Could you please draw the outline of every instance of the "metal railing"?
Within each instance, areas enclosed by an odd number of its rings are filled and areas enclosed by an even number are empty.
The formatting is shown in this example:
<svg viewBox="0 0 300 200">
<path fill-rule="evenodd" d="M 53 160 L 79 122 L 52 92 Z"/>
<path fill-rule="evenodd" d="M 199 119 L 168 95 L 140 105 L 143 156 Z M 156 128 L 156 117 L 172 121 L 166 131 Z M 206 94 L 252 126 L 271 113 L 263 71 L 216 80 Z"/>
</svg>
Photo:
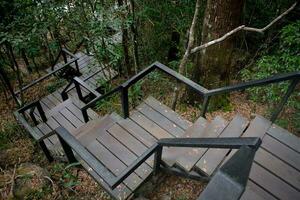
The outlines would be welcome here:
<svg viewBox="0 0 300 200">
<path fill-rule="evenodd" d="M 17 100 L 19 98 L 17 97 L 20 93 L 25 91 L 39 83 L 51 77 L 57 73 L 58 72 L 68 67 L 73 63 L 75 63 L 75 67 L 77 72 L 79 73 L 78 57 L 77 57 L 65 48 L 62 48 L 58 55 L 54 65 L 50 68 L 53 70 L 49 73 L 33 81 L 27 85 L 23 87 L 19 90 L 13 93 Z M 56 69 L 54 69 L 54 67 L 56 64 L 58 60 L 62 54 L 64 61 L 66 63 Z M 67 55 L 71 57 L 71 59 L 69 60 L 67 59 Z M 19 103 L 19 102 L 17 103 L 21 106 Z"/>
<path fill-rule="evenodd" d="M 94 95 L 93 99 L 101 96 L 101 94 L 92 88 L 86 83 L 78 77 L 74 77 L 64 89 L 61 93 L 61 94 L 63 101 L 67 100 L 68 98 L 68 92 L 75 87 L 79 100 L 82 100 L 80 101 L 84 102 L 86 101 L 86 97 L 83 96 L 82 92 L 81 87 L 85 88 L 86 90 L 90 92 L 90 94 Z M 74 84 L 74 86 L 71 85 Z"/>
<path fill-rule="evenodd" d="M 211 97 L 222 94 L 230 93 L 236 91 L 244 90 L 250 88 L 268 85 L 273 83 L 277 83 L 285 81 L 291 81 L 288 89 L 286 93 L 283 97 L 281 102 L 271 117 L 271 121 L 274 122 L 277 118 L 287 101 L 289 97 L 295 89 L 300 79 L 300 72 L 296 72 L 280 75 L 276 75 L 269 78 L 251 81 L 230 86 L 223 87 L 215 89 L 209 90 L 178 73 L 177 72 L 158 62 L 156 62 L 151 65 L 140 72 L 122 84 L 115 88 L 111 91 L 101 96 L 94 99 L 83 107 L 81 109 L 85 122 L 89 121 L 88 120 L 87 109 L 95 106 L 97 102 L 106 98 L 107 97 L 119 92 L 121 93 L 121 100 L 123 113 L 123 117 L 125 118 L 129 117 L 129 108 L 128 93 L 128 89 L 137 82 L 142 79 L 147 75 L 155 70 L 158 70 L 176 79 L 180 82 L 186 85 L 193 90 L 204 99 L 202 108 L 201 112 L 201 116 L 205 117 L 209 103 Z"/>
<path fill-rule="evenodd" d="M 160 139 L 155 143 L 137 159 L 131 164 L 122 172 L 114 179 L 109 181 L 109 185 L 111 189 L 115 189 L 119 185 L 139 167 L 143 163 L 150 157 L 154 155 L 153 173 L 157 173 L 163 165 L 162 157 L 163 147 L 174 147 L 205 148 L 210 148 L 241 149 L 242 147 L 246 147 L 252 149 L 254 154 L 261 144 L 261 139 L 253 137 L 245 137 L 243 138 L 168 138 Z M 77 160 L 74 154 L 73 149 L 78 156 L 88 164 L 88 166 L 92 168 L 94 172 L 100 175 L 103 173 L 103 168 L 99 164 L 100 161 L 95 158 L 76 138 L 63 127 L 58 127 L 55 131 L 59 139 L 67 157 L 69 162 L 76 162 Z M 185 172 L 181 172 L 183 176 L 189 176 Z M 250 168 L 254 157 L 253 155 L 250 164 Z M 164 171 L 168 171 L 168 168 L 164 168 Z"/>
</svg>

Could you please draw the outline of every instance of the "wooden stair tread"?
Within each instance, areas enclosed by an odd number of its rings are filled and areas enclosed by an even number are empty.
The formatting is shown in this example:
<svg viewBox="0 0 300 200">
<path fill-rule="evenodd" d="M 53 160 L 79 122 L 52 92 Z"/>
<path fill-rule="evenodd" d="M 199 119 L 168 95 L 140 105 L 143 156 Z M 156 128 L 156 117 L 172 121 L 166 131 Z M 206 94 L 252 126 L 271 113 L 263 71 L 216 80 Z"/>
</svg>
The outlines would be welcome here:
<svg viewBox="0 0 300 200">
<path fill-rule="evenodd" d="M 267 130 L 267 133 L 271 136 L 275 138 L 281 142 L 287 145 L 291 148 L 299 153 L 300 153 L 300 138 L 292 134 L 286 130 L 282 128 L 275 124 L 271 124 L 273 125 Z"/>
<path fill-rule="evenodd" d="M 255 198 L 260 199 L 294 199 L 300 196 L 299 188 L 300 174 L 299 170 L 300 154 L 292 148 L 289 147 L 287 137 L 283 136 L 286 132 L 276 134 L 277 138 L 275 138 L 269 135 L 271 125 L 270 121 L 258 115 L 251 121 L 251 124 L 242 136 L 243 137 L 258 137 L 262 138 L 262 142 L 261 147 L 257 150 L 251 170 L 249 178 L 250 184 L 246 189 L 241 199 L 251 199 Z M 224 163 L 237 151 L 233 149 L 223 162 Z M 293 148 L 295 143 L 291 141 L 292 146 Z M 277 139 L 283 139 L 284 143 Z"/>
<path fill-rule="evenodd" d="M 146 117 L 146 116 L 141 113 L 137 111 L 133 111 L 130 117 L 130 118 L 138 124 L 153 136 L 157 139 L 166 138 L 170 138 L 175 137 L 167 131 L 162 128 L 150 119 Z"/>
<path fill-rule="evenodd" d="M 137 110 L 148 118 L 150 119 L 161 127 L 162 127 L 175 137 L 180 137 L 184 134 L 185 130 L 186 129 L 183 129 L 179 126 L 173 122 L 171 121 L 163 115 L 155 110 L 151 107 L 145 103 L 142 103 L 136 108 Z"/>
<path fill-rule="evenodd" d="M 207 148 L 187 148 L 186 152 L 176 160 L 176 166 L 177 166 L 187 172 L 191 171 L 194 166 L 207 150 Z M 221 117 L 217 116 L 202 132 L 197 136 L 203 138 L 210 137 L 218 137 L 224 129 L 228 124 L 228 122 Z M 197 128 L 196 130 L 192 131 L 198 132 Z"/>
<path fill-rule="evenodd" d="M 250 180 L 248 180 L 246 188 L 244 193 L 242 194 L 241 199 L 242 200 L 275 200 L 276 198 L 269 193 L 264 190 L 259 186 Z"/>
<path fill-rule="evenodd" d="M 219 149 L 211 148 L 207 150 L 207 151 L 196 164 L 196 168 L 206 175 L 211 176 L 212 174 L 226 156 L 230 150 L 231 149 Z M 220 137 L 239 137 L 243 132 L 249 123 L 247 119 L 239 115 L 236 115 L 225 129 L 219 136 Z"/>
<path fill-rule="evenodd" d="M 171 147 L 167 147 L 163 149 L 162 160 L 170 167 L 172 167 L 175 163 L 177 158 L 181 156 L 187 152 L 185 151 L 191 150 L 188 148 L 181 148 Z M 196 120 L 196 121 L 192 126 L 187 129 L 185 133 L 182 137 L 185 138 L 195 138 L 200 137 L 205 128 L 207 124 L 207 120 L 201 117 Z"/>
<path fill-rule="evenodd" d="M 185 130 L 191 126 L 192 126 L 193 123 L 183 118 L 177 113 L 167 106 L 163 104 L 150 95 L 144 102 L 158 112 L 163 115 L 171 121 L 178 125 L 179 126 L 184 130 Z"/>
</svg>

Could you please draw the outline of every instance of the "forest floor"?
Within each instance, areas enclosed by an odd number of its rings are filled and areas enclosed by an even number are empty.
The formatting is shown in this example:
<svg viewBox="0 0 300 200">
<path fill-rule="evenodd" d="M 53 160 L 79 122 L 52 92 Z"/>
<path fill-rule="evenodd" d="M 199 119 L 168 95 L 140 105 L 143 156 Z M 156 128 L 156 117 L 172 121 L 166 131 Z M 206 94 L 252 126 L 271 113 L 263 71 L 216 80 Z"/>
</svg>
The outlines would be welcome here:
<svg viewBox="0 0 300 200">
<path fill-rule="evenodd" d="M 49 183 L 47 187 L 40 188 L 26 196 L 27 199 L 110 199 L 106 193 L 82 168 L 74 166 L 69 166 L 65 163 L 55 162 L 49 164 L 41 151 L 31 138 L 26 133 L 16 122 L 12 114 L 15 107 L 11 101 L 7 101 L 3 92 L 0 95 L 0 188 L 0 199 L 12 199 L 15 181 L 18 177 L 15 170 L 24 163 L 32 163 L 42 167 L 49 172 L 47 179 Z M 156 200 L 160 200 L 172 199 L 177 200 L 196 199 L 205 187 L 205 183 L 185 179 L 172 176 L 165 176 L 162 182 L 158 185 L 156 190 L 145 195 L 145 199 Z M 230 109 L 214 111 L 207 114 L 208 121 L 219 115 L 228 120 L 232 119 L 235 114 L 239 113 L 248 118 L 252 118 L 254 113 L 264 115 L 269 111 L 267 105 L 258 104 L 248 99 L 247 94 L 233 93 L 230 97 Z M 160 91 L 167 88 L 161 88 L 158 81 L 148 87 L 142 86 L 131 93 L 133 98 L 143 98 L 138 95 L 135 97 L 135 93 L 141 92 L 149 95 L 149 91 L 155 97 L 169 105 L 171 101 L 171 92 L 167 93 Z M 197 106 L 190 106 L 184 103 L 179 103 L 176 110 L 185 118 L 193 122 L 199 116 L 200 110 Z M 289 116 L 289 111 L 287 110 L 284 115 Z M 41 92 L 36 90 L 35 95 Z M 143 85 L 147 85 L 146 81 Z M 291 132 L 294 129 L 290 128 Z"/>
</svg>

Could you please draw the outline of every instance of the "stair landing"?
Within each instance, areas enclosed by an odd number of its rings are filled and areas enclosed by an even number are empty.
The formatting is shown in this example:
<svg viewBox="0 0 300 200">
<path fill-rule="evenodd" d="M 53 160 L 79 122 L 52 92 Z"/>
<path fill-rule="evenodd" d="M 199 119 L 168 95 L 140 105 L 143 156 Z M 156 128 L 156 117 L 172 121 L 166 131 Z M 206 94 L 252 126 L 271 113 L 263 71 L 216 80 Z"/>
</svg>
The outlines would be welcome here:
<svg viewBox="0 0 300 200">
<path fill-rule="evenodd" d="M 119 186 L 112 191 L 109 186 L 112 180 L 119 175 L 132 163 L 155 143 L 158 139 L 167 138 L 182 137 L 187 129 L 193 124 L 182 118 L 176 113 L 166 106 L 162 104 L 152 97 L 148 97 L 145 101 L 132 111 L 129 118 L 125 119 L 115 113 L 90 121 L 74 131 L 71 132 L 77 139 L 99 162 L 99 166 L 104 169 L 103 174 L 97 174 L 90 170 L 89 172 L 103 187 L 109 194 L 118 199 L 128 199 L 138 187 L 151 175 L 153 166 L 153 156 L 147 160 Z M 88 164 L 79 158 L 80 161 L 86 169 L 91 169 Z"/>
</svg>

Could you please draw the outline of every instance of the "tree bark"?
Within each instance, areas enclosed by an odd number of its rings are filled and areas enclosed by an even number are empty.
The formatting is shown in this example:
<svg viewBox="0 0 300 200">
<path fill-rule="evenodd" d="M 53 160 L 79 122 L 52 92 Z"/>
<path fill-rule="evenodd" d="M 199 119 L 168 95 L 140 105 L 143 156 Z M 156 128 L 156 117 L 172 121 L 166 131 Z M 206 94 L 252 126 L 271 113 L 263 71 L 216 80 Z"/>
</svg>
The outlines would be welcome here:
<svg viewBox="0 0 300 200">
<path fill-rule="evenodd" d="M 22 48 L 21 53 L 22 57 L 25 63 L 26 67 L 28 71 L 28 72 L 32 72 L 32 68 L 31 67 L 28 59 L 24 48 L 23 50 Z"/>
<path fill-rule="evenodd" d="M 123 22 L 122 27 L 122 43 L 124 54 L 124 60 L 125 66 L 127 73 L 128 77 L 129 76 L 133 74 L 133 72 L 131 68 L 130 62 L 129 49 L 129 38 L 128 31 Z M 118 0 L 118 6 L 120 7 L 124 5 L 124 4 L 123 0 Z"/>
<path fill-rule="evenodd" d="M 200 51 L 200 58 L 197 60 L 195 69 L 194 70 L 194 77 L 193 77 L 196 82 L 199 82 L 209 89 L 221 86 L 229 82 L 229 77 L 231 69 L 231 59 L 232 53 L 234 46 L 234 37 L 232 37 L 227 39 L 221 43 L 209 47 Z M 202 34 L 202 38 L 201 43 L 203 44 L 218 38 L 235 28 L 239 25 L 243 7 L 244 1 L 242 0 L 208 0 L 203 24 Z"/>
<path fill-rule="evenodd" d="M 130 11 L 132 16 L 131 31 L 132 32 L 133 48 L 134 54 L 133 52 L 133 57 L 135 68 L 135 69 L 136 74 L 139 70 L 139 63 L 138 46 L 138 36 L 137 23 L 135 13 L 135 4 L 134 0 L 130 0 Z"/>
</svg>

